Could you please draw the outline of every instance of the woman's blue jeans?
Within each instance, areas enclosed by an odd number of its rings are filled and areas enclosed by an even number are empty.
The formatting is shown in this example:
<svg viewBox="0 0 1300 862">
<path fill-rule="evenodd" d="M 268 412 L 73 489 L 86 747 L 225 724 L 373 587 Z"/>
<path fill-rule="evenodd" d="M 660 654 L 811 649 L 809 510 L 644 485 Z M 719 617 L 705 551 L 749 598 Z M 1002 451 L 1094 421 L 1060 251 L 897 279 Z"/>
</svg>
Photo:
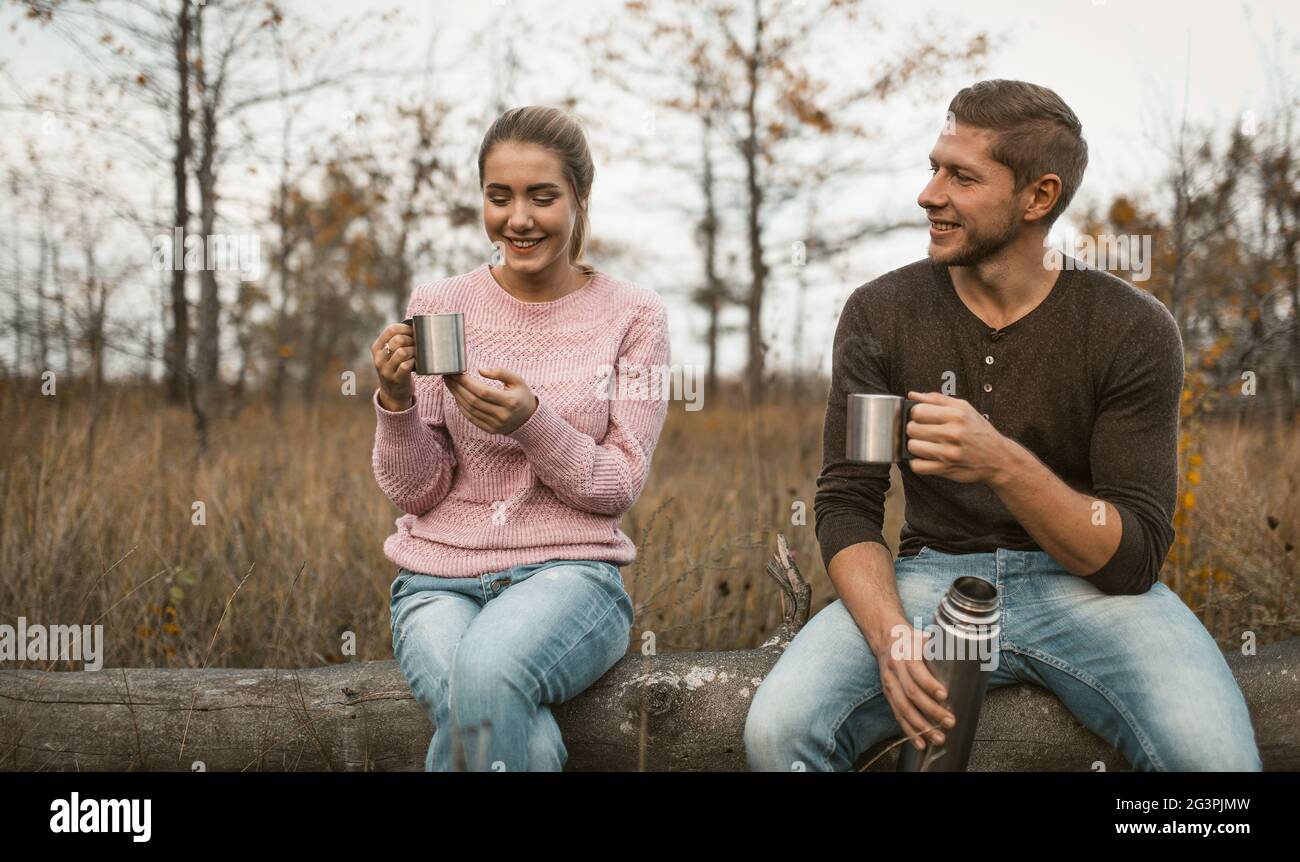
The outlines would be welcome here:
<svg viewBox="0 0 1300 862">
<path fill-rule="evenodd" d="M 634 612 L 617 566 L 604 561 L 552 560 L 466 578 L 437 577 L 400 568 L 391 588 L 391 612 L 394 653 L 414 695 L 436 727 L 425 758 L 426 771 L 560 771 L 568 755 L 549 706 L 568 700 L 595 682 L 626 653 Z"/>
<path fill-rule="evenodd" d="M 1046 552 L 999 549 L 990 553 L 948 554 L 928 548 L 895 562 L 897 588 L 907 621 L 921 628 L 929 625 L 942 595 L 959 576 L 975 576 L 998 586 L 1002 605 L 1000 648 L 988 688 L 1021 681 L 1049 689 L 1083 725 L 1119 751 L 1134 769 L 1150 771 L 1256 771 L 1262 768 L 1246 703 L 1216 642 L 1178 596 L 1161 582 L 1141 595 L 1107 595 L 1083 578 L 1067 572 Z M 743 732 L 749 765 L 752 770 L 848 770 L 872 745 L 903 733 L 882 690 L 877 661 L 849 612 L 838 599 L 814 616 L 792 641 L 756 692 Z"/>
</svg>

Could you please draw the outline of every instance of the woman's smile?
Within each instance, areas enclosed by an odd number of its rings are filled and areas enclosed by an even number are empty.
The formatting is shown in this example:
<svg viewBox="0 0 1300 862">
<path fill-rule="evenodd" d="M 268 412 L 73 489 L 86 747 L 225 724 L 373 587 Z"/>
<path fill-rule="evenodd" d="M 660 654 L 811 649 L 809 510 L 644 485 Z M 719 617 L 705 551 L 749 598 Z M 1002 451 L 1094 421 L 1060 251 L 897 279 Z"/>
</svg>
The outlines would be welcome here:
<svg viewBox="0 0 1300 862">
<path fill-rule="evenodd" d="M 526 240 L 523 240 L 507 236 L 506 238 L 512 248 L 517 251 L 523 253 L 529 252 L 541 243 L 546 237 L 537 237 Z"/>
</svg>

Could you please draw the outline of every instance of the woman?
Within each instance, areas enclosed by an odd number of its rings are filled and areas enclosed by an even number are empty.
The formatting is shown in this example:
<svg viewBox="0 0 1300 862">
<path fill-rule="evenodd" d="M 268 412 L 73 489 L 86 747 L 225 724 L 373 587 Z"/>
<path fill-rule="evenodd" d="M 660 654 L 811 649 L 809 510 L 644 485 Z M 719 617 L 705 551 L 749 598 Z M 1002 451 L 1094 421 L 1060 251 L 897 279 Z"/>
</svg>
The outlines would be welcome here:
<svg viewBox="0 0 1300 862">
<path fill-rule="evenodd" d="M 668 365 L 669 351 L 665 307 L 655 292 L 597 271 L 582 260 L 594 168 L 581 126 L 559 109 L 531 106 L 506 111 L 487 131 L 478 155 L 485 232 L 502 257 L 469 272 L 415 288 L 406 314 L 464 313 L 467 374 L 413 377 L 414 341 L 410 325 L 388 325 L 371 347 L 380 383 L 374 397 L 377 425 L 372 467 L 381 490 L 404 512 L 383 550 L 400 568 L 390 591 L 394 652 L 415 696 L 436 726 L 425 761 L 426 770 L 560 770 L 568 756 L 549 705 L 568 700 L 598 679 L 625 653 L 634 614 L 618 568 L 636 559 L 635 546 L 617 526 L 643 488 L 668 405 L 662 396 L 611 399 L 609 392 L 646 392 L 628 384 Z"/>
</svg>

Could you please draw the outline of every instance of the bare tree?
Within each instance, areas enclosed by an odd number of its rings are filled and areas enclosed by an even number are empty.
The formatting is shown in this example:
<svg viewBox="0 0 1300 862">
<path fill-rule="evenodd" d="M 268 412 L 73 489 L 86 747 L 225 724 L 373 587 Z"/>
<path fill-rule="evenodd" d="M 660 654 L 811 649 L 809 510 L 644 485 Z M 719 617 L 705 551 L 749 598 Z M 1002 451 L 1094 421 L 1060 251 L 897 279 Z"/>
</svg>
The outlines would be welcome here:
<svg viewBox="0 0 1300 862">
<path fill-rule="evenodd" d="M 761 323 L 769 290 L 773 251 L 790 245 L 771 241 L 771 233 L 791 205 L 801 204 L 816 186 L 867 175 L 869 168 L 852 144 L 871 137 L 873 130 L 857 118 L 864 104 L 884 101 L 910 86 L 932 80 L 950 69 L 972 67 L 986 52 L 986 37 L 980 33 L 966 40 L 933 38 L 910 44 L 895 58 L 881 57 L 867 67 L 864 83 L 845 79 L 826 60 L 825 48 L 846 33 L 881 33 L 886 27 L 865 17 L 865 2 L 830 0 L 793 7 L 764 0 L 713 0 L 664 6 L 630 0 L 625 7 L 640 26 L 630 38 L 606 44 L 603 65 L 626 93 L 645 92 L 647 77 L 676 79 L 685 94 L 658 99 L 656 105 L 700 118 L 708 138 L 718 133 L 738 170 L 736 178 L 743 215 L 740 233 L 748 284 L 736 299 L 745 310 L 747 325 L 745 390 L 752 401 L 762 398 L 768 346 Z M 698 171 L 705 211 L 701 218 L 706 274 L 702 297 L 707 306 L 727 296 L 716 283 L 717 219 L 708 214 L 719 173 L 710 147 Z M 864 233 L 893 229 L 865 218 L 833 235 L 802 239 L 830 256 Z"/>
<path fill-rule="evenodd" d="M 184 231 L 189 221 L 188 181 L 190 156 L 192 151 L 190 93 L 190 48 L 193 37 L 192 3 L 187 0 L 178 0 L 176 24 L 172 40 L 176 77 L 175 132 L 172 168 L 174 199 L 174 225 Z M 189 321 L 186 294 L 186 269 L 173 263 L 171 287 L 171 331 L 166 350 L 166 387 L 169 400 L 175 403 L 186 400 L 191 383 L 188 368 Z"/>
</svg>

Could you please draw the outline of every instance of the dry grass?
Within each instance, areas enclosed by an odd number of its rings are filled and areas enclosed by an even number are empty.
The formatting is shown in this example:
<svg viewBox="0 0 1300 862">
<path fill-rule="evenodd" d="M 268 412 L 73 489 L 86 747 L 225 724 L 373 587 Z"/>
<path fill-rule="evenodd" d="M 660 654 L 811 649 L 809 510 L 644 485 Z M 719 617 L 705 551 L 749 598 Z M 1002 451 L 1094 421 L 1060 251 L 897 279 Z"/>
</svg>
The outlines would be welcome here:
<svg viewBox="0 0 1300 862">
<path fill-rule="evenodd" d="M 382 544 L 399 513 L 379 492 L 369 468 L 375 421 L 365 391 L 353 398 L 323 396 L 313 407 L 292 403 L 280 420 L 259 403 L 214 423 L 210 453 L 196 461 L 190 415 L 184 409 L 164 406 L 152 390 L 115 389 L 92 411 L 83 392 L 61 383 L 58 397 L 41 397 L 37 382 L 0 383 L 0 444 L 5 452 L 0 497 L 0 622 L 103 623 L 106 666 L 302 666 L 391 656 L 387 591 L 397 568 L 382 555 Z M 819 465 L 825 383 L 798 396 L 782 395 L 772 405 L 750 411 L 731 391 L 712 395 L 700 412 L 673 403 L 645 491 L 622 525 L 639 547 L 638 561 L 623 571 L 638 612 L 633 648 L 652 630 L 660 651 L 744 648 L 758 643 L 779 622 L 779 596 L 762 568 L 783 531 L 814 591 L 814 613 L 833 598 L 814 536 L 812 504 Z M 1300 473 L 1296 425 L 1277 421 L 1270 424 L 1199 424 L 1195 507 L 1184 512 L 1179 546 L 1165 573 L 1224 645 L 1238 642 L 1248 628 L 1264 643 L 1300 632 L 1296 606 L 1300 551 L 1285 551 L 1286 542 L 1298 544 L 1295 484 Z M 886 537 L 896 544 L 903 508 L 897 480 L 887 507 Z M 796 500 L 805 504 L 805 524 L 791 523 Z M 206 524 L 194 524 L 194 501 L 205 503 Z M 346 632 L 355 634 L 355 654 L 344 654 Z"/>
<path fill-rule="evenodd" d="M 1241 646 L 1244 632 L 1252 632 L 1260 644 L 1282 639 L 1300 633 L 1300 540 L 1296 528 L 1300 521 L 1297 488 L 1300 478 L 1300 446 L 1295 445 L 1300 428 L 1281 417 L 1250 421 L 1240 416 L 1209 419 L 1192 423 L 1183 457 L 1179 510 L 1176 516 L 1177 537 L 1162 577 L 1199 616 L 1222 646 Z"/>
</svg>

